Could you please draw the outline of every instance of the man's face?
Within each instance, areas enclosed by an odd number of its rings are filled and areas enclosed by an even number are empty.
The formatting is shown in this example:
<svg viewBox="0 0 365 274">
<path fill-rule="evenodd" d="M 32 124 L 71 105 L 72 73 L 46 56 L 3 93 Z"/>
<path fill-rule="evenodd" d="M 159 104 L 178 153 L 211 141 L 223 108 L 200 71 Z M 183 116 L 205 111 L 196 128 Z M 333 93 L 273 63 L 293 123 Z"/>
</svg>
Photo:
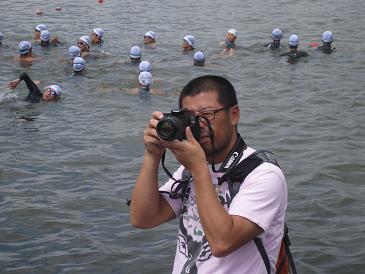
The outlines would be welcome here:
<svg viewBox="0 0 365 274">
<path fill-rule="evenodd" d="M 45 88 L 44 89 L 42 100 L 45 101 L 53 101 L 57 99 L 57 95 L 55 93 L 51 88 L 47 87 Z"/>
<path fill-rule="evenodd" d="M 185 50 L 191 50 L 192 48 L 192 47 L 189 43 L 184 40 L 183 41 L 181 45 L 181 47 Z"/>
<path fill-rule="evenodd" d="M 89 47 L 83 40 L 79 39 L 78 43 L 77 41 L 77 45 L 80 49 L 82 53 L 83 52 L 89 51 Z"/>
<path fill-rule="evenodd" d="M 91 35 L 91 39 L 93 43 L 100 43 L 101 42 L 101 38 L 94 32 L 92 32 Z"/>
<path fill-rule="evenodd" d="M 239 110 L 237 105 L 230 107 L 221 105 L 218 101 L 218 96 L 217 92 L 212 91 L 210 92 L 203 92 L 193 96 L 186 96 L 182 101 L 182 107 L 190 110 L 197 115 L 207 117 L 210 123 L 214 133 L 214 148 L 213 148 L 209 132 L 208 123 L 204 118 L 200 118 L 200 139 L 197 140 L 203 149 L 209 161 L 214 154 L 215 159 L 219 161 L 223 161 L 235 143 L 236 139 L 236 126 L 239 120 Z M 227 109 L 221 110 L 220 109 L 227 107 Z"/>
</svg>

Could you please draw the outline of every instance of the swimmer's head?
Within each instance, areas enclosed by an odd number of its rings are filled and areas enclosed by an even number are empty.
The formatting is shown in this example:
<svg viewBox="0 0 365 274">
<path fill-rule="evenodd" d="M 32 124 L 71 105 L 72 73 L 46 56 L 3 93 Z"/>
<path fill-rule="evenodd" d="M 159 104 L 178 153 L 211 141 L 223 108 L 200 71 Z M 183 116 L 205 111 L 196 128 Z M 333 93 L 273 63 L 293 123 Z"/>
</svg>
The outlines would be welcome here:
<svg viewBox="0 0 365 274">
<path fill-rule="evenodd" d="M 104 35 L 104 30 L 101 28 L 97 28 L 93 29 L 93 30 L 91 34 L 91 38 L 93 43 L 101 43 L 102 41 L 102 39 Z"/>
<path fill-rule="evenodd" d="M 283 37 L 282 32 L 279 28 L 275 28 L 274 30 L 273 28 L 272 35 L 272 39 L 276 41 L 280 41 L 282 38 Z"/>
<path fill-rule="evenodd" d="M 46 42 L 50 40 L 50 36 L 51 36 L 50 32 L 47 30 L 42 30 L 40 34 L 40 40 L 44 42 Z"/>
<path fill-rule="evenodd" d="M 294 48 L 296 48 L 299 44 L 299 39 L 297 35 L 294 34 L 290 36 L 289 39 L 289 47 Z"/>
<path fill-rule="evenodd" d="M 1 31 L 0 33 L 0 44 L 1 44 L 3 39 L 3 35 Z"/>
<path fill-rule="evenodd" d="M 233 29 L 229 29 L 227 32 L 226 38 L 228 42 L 233 43 L 236 39 L 238 36 L 238 32 L 237 30 L 232 28 Z"/>
<path fill-rule="evenodd" d="M 81 36 L 78 41 L 77 44 L 81 51 L 81 52 L 88 51 L 89 51 L 91 40 L 89 36 Z"/>
<path fill-rule="evenodd" d="M 141 51 L 140 47 L 136 46 L 133 46 L 130 50 L 130 60 L 133 62 L 139 62 L 141 59 L 142 54 Z"/>
<path fill-rule="evenodd" d="M 145 33 L 144 36 L 144 44 L 152 43 L 155 42 L 156 36 L 155 32 L 151 31 L 149 31 Z"/>
<path fill-rule="evenodd" d="M 332 43 L 334 39 L 333 35 L 331 31 L 325 31 L 322 36 L 322 42 L 327 43 Z"/>
<path fill-rule="evenodd" d="M 79 47 L 75 46 L 71 46 L 68 51 L 69 55 L 69 57 L 72 61 L 73 60 L 77 57 L 80 57 L 81 53 L 81 51 Z"/>
<path fill-rule="evenodd" d="M 25 56 L 26 55 L 30 53 L 31 53 L 32 48 L 32 44 L 28 41 L 21 41 L 18 46 L 19 48 L 19 50 L 20 54 Z"/>
<path fill-rule="evenodd" d="M 140 73 L 145 71 L 150 72 L 152 68 L 150 62 L 146 61 L 142 61 L 139 65 L 139 71 Z"/>
<path fill-rule="evenodd" d="M 85 70 L 85 60 L 81 57 L 77 57 L 73 60 L 73 64 L 74 72 L 79 73 Z"/>
<path fill-rule="evenodd" d="M 47 28 L 48 27 L 44 24 L 40 24 L 36 25 L 34 34 L 34 38 L 36 39 L 40 39 L 40 34 L 42 30 L 46 30 Z"/>
<path fill-rule="evenodd" d="M 195 53 L 193 59 L 194 57 L 194 65 L 199 66 L 204 66 L 205 62 L 205 56 L 203 52 L 200 51 Z"/>
<path fill-rule="evenodd" d="M 61 96 L 61 92 L 62 92 L 61 88 L 57 85 L 51 85 L 46 87 L 45 86 L 42 98 L 43 101 L 51 101 L 58 100 Z"/>
<path fill-rule="evenodd" d="M 152 86 L 153 82 L 152 74 L 149 72 L 145 71 L 140 73 L 138 78 L 139 80 L 140 86 L 143 88 L 150 88 Z"/>
<path fill-rule="evenodd" d="M 196 44 L 195 37 L 192 35 L 186 35 L 183 39 L 182 48 L 185 50 L 191 50 L 195 48 L 195 42 Z"/>
</svg>

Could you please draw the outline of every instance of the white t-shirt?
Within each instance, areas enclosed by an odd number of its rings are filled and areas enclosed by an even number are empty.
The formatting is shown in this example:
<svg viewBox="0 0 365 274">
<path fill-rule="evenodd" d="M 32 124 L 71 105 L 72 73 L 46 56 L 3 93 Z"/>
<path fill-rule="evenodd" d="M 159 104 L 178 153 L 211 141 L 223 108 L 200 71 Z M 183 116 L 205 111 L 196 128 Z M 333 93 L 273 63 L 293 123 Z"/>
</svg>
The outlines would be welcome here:
<svg viewBox="0 0 365 274">
<path fill-rule="evenodd" d="M 285 219 L 287 204 L 287 188 L 284 175 L 280 168 L 270 163 L 263 163 L 247 176 L 241 185 L 238 193 L 231 201 L 227 183 L 223 183 L 219 188 L 217 194 L 221 202 L 230 215 L 236 215 L 241 216 L 260 226 L 264 231 L 260 237 L 270 260 L 271 268 L 271 273 L 275 273 L 275 265 L 280 247 Z M 219 258 L 212 255 L 209 244 L 206 238 L 201 224 L 195 199 L 194 182 L 191 182 L 187 189 L 188 199 L 172 199 L 166 194 L 162 194 L 174 211 L 176 216 L 180 216 L 180 223 L 173 273 L 189 273 L 210 274 L 214 273 L 239 274 L 263 274 L 267 273 L 264 262 L 254 242 L 249 242 L 224 257 Z M 210 170 L 213 185 L 218 186 L 217 178 L 222 176 L 222 173 L 215 173 Z M 170 179 L 160 190 L 170 192 L 174 181 Z M 184 167 L 180 166 L 173 176 L 176 180 L 181 178 Z M 246 148 L 240 161 L 256 151 L 251 148 Z"/>
</svg>

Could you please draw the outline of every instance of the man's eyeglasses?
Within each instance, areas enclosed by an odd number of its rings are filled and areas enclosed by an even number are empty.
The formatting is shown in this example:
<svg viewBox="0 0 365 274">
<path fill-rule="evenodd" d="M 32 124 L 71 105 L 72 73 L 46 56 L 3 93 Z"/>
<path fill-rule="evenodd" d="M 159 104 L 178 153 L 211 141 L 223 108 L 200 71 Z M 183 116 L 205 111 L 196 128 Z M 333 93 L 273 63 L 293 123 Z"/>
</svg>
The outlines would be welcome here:
<svg viewBox="0 0 365 274">
<path fill-rule="evenodd" d="M 196 115 L 200 118 L 202 118 L 202 119 L 204 123 L 204 120 L 208 119 L 209 121 L 213 121 L 215 118 L 215 114 L 224 110 L 226 110 L 234 106 L 235 105 L 230 105 L 219 109 L 209 110 L 205 110 L 197 113 Z"/>
</svg>

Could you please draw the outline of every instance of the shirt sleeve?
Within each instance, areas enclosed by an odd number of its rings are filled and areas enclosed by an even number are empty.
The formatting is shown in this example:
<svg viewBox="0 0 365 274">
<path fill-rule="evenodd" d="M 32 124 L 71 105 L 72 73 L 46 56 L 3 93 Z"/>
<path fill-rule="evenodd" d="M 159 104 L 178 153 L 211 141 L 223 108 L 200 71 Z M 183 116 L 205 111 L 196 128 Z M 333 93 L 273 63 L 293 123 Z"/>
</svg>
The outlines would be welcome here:
<svg viewBox="0 0 365 274">
<path fill-rule="evenodd" d="M 230 207 L 229 208 L 229 214 L 243 217 L 258 225 L 266 232 L 267 232 L 276 216 L 279 215 L 285 214 L 287 202 L 287 193 L 285 177 L 280 168 L 269 163 L 264 163 L 258 167 L 251 173 L 246 178 L 242 184 L 238 193 L 233 199 Z"/>
<path fill-rule="evenodd" d="M 181 198 L 175 199 L 170 198 L 168 194 L 164 192 L 166 192 L 171 193 L 172 187 L 176 188 L 176 185 L 174 186 L 175 181 L 173 179 L 169 179 L 164 185 L 159 188 L 159 191 L 164 191 L 161 194 L 170 205 L 175 213 L 176 216 L 179 216 L 180 214 L 182 204 L 182 200 Z M 184 169 L 183 165 L 182 167 L 181 165 L 175 172 L 173 175 L 173 178 L 177 179 L 177 180 L 182 178 L 182 173 Z"/>
</svg>

